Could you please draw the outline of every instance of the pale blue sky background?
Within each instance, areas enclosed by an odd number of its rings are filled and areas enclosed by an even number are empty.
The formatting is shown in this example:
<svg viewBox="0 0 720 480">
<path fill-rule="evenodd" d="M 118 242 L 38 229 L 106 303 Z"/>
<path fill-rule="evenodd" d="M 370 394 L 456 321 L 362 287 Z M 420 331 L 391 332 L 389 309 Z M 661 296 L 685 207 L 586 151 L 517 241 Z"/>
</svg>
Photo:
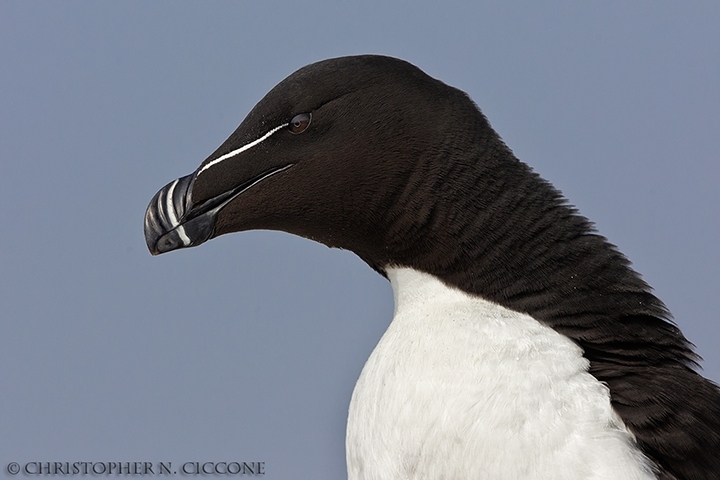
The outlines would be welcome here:
<svg viewBox="0 0 720 480">
<path fill-rule="evenodd" d="M 405 58 L 439 79 L 468 92 L 517 155 L 560 188 L 625 253 L 672 310 L 679 325 L 705 358 L 705 375 L 720 381 L 720 214 L 720 6 L 715 2 L 470 2 L 0 2 L 0 462 L 3 476 L 10 461 L 153 461 L 266 461 L 267 479 L 344 479 L 344 428 L 351 391 L 364 362 L 392 317 L 392 294 L 389 284 L 352 255 L 281 233 L 254 232 L 224 236 L 200 247 L 151 258 L 141 235 L 144 210 L 152 195 L 170 180 L 189 173 L 232 132 L 252 106 L 275 84 L 306 63 L 346 54 L 379 53 Z"/>
</svg>

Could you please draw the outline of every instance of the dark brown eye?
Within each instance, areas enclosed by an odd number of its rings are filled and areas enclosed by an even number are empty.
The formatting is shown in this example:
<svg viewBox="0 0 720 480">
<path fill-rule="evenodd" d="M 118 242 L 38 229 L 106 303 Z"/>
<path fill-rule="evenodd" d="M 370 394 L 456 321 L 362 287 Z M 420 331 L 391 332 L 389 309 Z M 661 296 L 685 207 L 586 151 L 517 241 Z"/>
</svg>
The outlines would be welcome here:
<svg viewBox="0 0 720 480">
<path fill-rule="evenodd" d="M 310 113 L 303 113 L 297 115 L 293 117 L 288 126 L 291 133 L 295 134 L 299 134 L 303 132 L 307 129 L 311 122 L 311 118 L 312 118 Z"/>
</svg>

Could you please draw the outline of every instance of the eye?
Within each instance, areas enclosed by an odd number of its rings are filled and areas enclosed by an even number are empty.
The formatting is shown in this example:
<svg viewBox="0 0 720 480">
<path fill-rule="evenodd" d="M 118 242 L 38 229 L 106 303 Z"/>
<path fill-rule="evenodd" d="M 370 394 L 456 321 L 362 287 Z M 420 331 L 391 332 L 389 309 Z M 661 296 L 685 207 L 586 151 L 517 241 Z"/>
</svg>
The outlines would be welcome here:
<svg viewBox="0 0 720 480">
<path fill-rule="evenodd" d="M 302 133 L 307 129 L 311 122 L 312 117 L 310 113 L 303 113 L 297 115 L 293 117 L 288 126 L 289 131 L 294 134 L 298 134 Z"/>
</svg>

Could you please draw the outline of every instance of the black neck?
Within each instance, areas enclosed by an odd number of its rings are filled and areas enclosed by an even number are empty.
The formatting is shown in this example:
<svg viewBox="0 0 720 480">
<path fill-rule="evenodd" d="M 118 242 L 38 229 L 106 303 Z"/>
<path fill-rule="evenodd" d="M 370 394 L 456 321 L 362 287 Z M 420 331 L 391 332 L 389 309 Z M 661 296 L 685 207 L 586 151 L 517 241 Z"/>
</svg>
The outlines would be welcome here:
<svg viewBox="0 0 720 480">
<path fill-rule="evenodd" d="M 527 313 L 579 344 L 590 363 L 590 373 L 609 386 L 612 405 L 635 435 L 644 453 L 656 462 L 662 479 L 671 471 L 679 477 L 716 466 L 711 455 L 701 455 L 703 437 L 718 442 L 718 388 L 693 371 L 697 357 L 681 332 L 670 321 L 670 313 L 617 249 L 595 231 L 591 223 L 568 204 L 557 190 L 517 159 L 496 134 L 488 136 L 486 119 L 479 114 L 475 131 L 486 131 L 483 136 L 458 142 L 451 138 L 443 148 L 419 160 L 416 173 L 386 215 L 388 225 L 378 230 L 386 233 L 376 244 L 386 246 L 385 253 L 358 254 L 380 272 L 386 266 L 406 266 L 432 274 L 452 286 L 520 312 Z M 683 444 L 696 460 L 688 462 L 685 457 L 675 458 L 674 449 L 689 429 L 702 436 Z M 472 146 L 471 150 L 458 151 L 451 147 L 458 144 Z M 688 402 L 687 394 L 699 399 L 697 405 Z"/>
</svg>

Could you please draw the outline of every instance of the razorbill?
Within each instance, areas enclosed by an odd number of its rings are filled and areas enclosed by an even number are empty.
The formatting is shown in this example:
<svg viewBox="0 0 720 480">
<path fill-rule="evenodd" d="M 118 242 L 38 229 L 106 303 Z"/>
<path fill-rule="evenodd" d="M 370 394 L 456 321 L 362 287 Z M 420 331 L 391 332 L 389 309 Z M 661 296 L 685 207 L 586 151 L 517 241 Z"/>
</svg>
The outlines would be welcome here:
<svg viewBox="0 0 720 480">
<path fill-rule="evenodd" d="M 395 317 L 361 372 L 350 403 L 346 443 L 349 479 L 643 479 L 682 480 L 720 478 L 720 391 L 716 385 L 695 372 L 697 357 L 663 305 L 623 255 L 566 202 L 559 191 L 517 159 L 466 94 L 431 77 L 404 60 L 368 55 L 325 60 L 299 69 L 272 89 L 252 110 L 232 135 L 191 174 L 169 183 L 149 202 L 144 225 L 147 244 L 153 255 L 197 245 L 222 234 L 253 229 L 278 229 L 353 252 L 392 283 L 395 299 Z"/>
</svg>

